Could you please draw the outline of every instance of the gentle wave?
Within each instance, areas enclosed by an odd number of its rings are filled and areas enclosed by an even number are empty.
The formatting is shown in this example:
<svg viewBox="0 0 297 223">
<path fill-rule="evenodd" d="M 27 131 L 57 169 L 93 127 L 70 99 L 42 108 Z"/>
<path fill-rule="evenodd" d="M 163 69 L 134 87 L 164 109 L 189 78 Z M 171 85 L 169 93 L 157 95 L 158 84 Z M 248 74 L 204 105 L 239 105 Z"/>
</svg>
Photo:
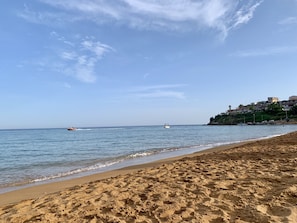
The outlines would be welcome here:
<svg viewBox="0 0 297 223">
<path fill-rule="evenodd" d="M 61 178 L 74 175 L 81 173 L 90 171 L 99 169 L 108 167 L 120 162 L 122 161 L 118 161 L 116 162 L 112 162 L 104 164 L 98 164 L 83 168 L 78 169 L 65 172 L 60 173 L 53 175 L 42 177 L 37 179 L 31 180 L 32 183 L 41 182 L 55 179 L 60 178 Z"/>
<path fill-rule="evenodd" d="M 115 166 L 117 164 L 124 163 L 125 161 L 129 162 L 129 160 L 134 160 L 134 159 L 147 157 L 155 155 L 162 154 L 179 150 L 187 149 L 191 148 L 192 149 L 202 148 L 206 149 L 211 147 L 211 145 L 206 146 L 202 146 L 200 145 L 198 146 L 176 147 L 164 148 L 158 149 L 154 149 L 150 151 L 137 152 L 129 155 L 123 156 L 118 157 L 117 159 L 113 159 L 113 161 L 107 161 L 104 163 L 100 163 L 85 167 L 72 170 L 55 174 L 53 175 L 45 176 L 35 179 L 30 180 L 31 183 L 35 183 L 53 180 L 61 178 L 63 178 L 80 174 L 96 170 L 105 169 L 109 167 Z"/>
<path fill-rule="evenodd" d="M 175 126 L 170 129 L 173 131 L 164 131 L 163 126 L 143 126 L 141 127 L 104 127 L 98 128 L 82 127 L 78 128 L 77 134 L 71 134 L 63 129 L 6 130 L 0 130 L 0 152 L 1 156 L 0 169 L 0 189 L 11 187 L 21 185 L 26 185 L 34 183 L 43 183 L 49 181 L 56 181 L 61 179 L 78 177 L 114 169 L 130 166 L 192 153 L 218 146 L 252 140 L 269 138 L 281 135 L 289 132 L 296 131 L 297 126 L 179 126 Z"/>
<path fill-rule="evenodd" d="M 256 139 L 263 139 L 270 138 L 282 135 L 283 134 L 276 134 L 259 138 L 243 140 L 239 140 L 226 142 L 212 143 L 203 145 L 199 144 L 200 145 L 194 145 L 178 147 L 173 147 L 154 149 L 150 151 L 145 151 L 133 153 L 125 156 L 118 157 L 118 159 L 113 159 L 113 161 L 108 161 L 104 163 L 100 163 L 85 167 L 72 170 L 51 175 L 25 181 L 13 184 L 14 186 L 26 184 L 31 183 L 39 183 L 57 179 L 68 177 L 92 171 L 106 168 L 111 167 L 117 164 L 123 163 L 123 162 L 139 158 L 149 157 L 155 155 L 173 152 L 180 151 L 187 154 L 186 150 L 188 150 L 188 153 L 198 152 L 203 150 L 212 148 L 220 146 L 243 142 L 252 141 Z M 4 186 L 9 186 L 8 184 Z"/>
<path fill-rule="evenodd" d="M 141 153 L 137 153 L 129 155 L 128 157 L 134 158 L 141 157 L 149 156 L 150 155 L 154 153 L 152 152 L 139 152 Z"/>
<path fill-rule="evenodd" d="M 94 129 L 84 128 L 77 128 L 76 131 L 90 131 Z"/>
<path fill-rule="evenodd" d="M 177 147 L 172 147 L 155 149 L 148 151 L 137 152 L 129 155 L 123 156 L 118 157 L 118 159 L 113 159 L 113 161 L 107 161 L 104 163 L 99 163 L 85 167 L 80 168 L 68 171 L 42 177 L 34 179 L 30 179 L 20 182 L 9 185 L 1 185 L 6 187 L 11 186 L 19 186 L 24 185 L 30 183 L 38 183 L 45 182 L 62 178 L 69 177 L 92 171 L 94 171 L 106 168 L 111 167 L 117 164 L 123 163 L 123 162 L 139 158 L 149 157 L 154 155 L 170 153 L 170 152 L 181 151 L 185 154 L 187 154 L 186 150 L 190 150 L 188 153 L 198 152 L 203 150 L 212 148 L 220 146 L 249 141 L 256 140 L 254 139 L 249 139 L 245 140 L 240 140 L 227 142 L 213 143 L 208 144 L 204 145 L 196 145 Z M 256 139 L 263 139 L 270 138 L 281 135 L 283 134 L 277 134 L 273 135 L 259 138 Z"/>
<path fill-rule="evenodd" d="M 256 138 L 244 140 L 229 141 L 229 142 L 214 143 L 203 145 L 195 145 L 179 147 L 173 147 L 157 149 L 150 151 L 137 152 L 126 156 L 121 157 L 120 156 L 118 160 L 114 161 L 107 162 L 104 164 L 97 164 L 82 168 L 77 169 L 48 176 L 42 177 L 37 179 L 31 180 L 32 183 L 46 181 L 70 176 L 75 175 L 86 172 L 102 169 L 113 166 L 120 163 L 133 159 L 147 157 L 160 154 L 177 151 L 182 151 L 185 153 L 187 152 L 182 150 L 188 150 L 192 153 L 220 146 L 229 145 L 236 143 L 240 143 L 245 142 L 256 140 L 272 138 L 277 136 L 284 135 L 282 134 L 274 134 L 276 135 L 267 136 L 259 138 Z"/>
</svg>

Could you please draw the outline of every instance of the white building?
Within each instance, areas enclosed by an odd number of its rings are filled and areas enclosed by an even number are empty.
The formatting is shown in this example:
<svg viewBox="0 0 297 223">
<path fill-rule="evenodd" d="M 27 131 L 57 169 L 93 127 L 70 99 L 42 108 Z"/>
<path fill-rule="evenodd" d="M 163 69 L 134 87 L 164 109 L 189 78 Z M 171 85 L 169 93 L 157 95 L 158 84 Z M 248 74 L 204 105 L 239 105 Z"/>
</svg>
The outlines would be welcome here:
<svg viewBox="0 0 297 223">
<path fill-rule="evenodd" d="M 271 103 L 277 103 L 279 101 L 278 97 L 268 97 L 268 102 Z"/>
</svg>

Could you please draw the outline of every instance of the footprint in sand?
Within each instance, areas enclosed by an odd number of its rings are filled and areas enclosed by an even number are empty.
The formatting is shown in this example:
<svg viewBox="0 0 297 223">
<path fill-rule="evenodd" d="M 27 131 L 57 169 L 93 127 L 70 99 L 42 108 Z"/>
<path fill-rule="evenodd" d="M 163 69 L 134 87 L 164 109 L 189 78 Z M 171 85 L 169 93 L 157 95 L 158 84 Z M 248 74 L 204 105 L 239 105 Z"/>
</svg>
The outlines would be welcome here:
<svg viewBox="0 0 297 223">
<path fill-rule="evenodd" d="M 267 213 L 275 216 L 284 217 L 290 216 L 292 212 L 291 211 L 289 208 L 287 208 L 279 206 L 271 206 L 273 207 L 269 207 L 267 210 Z"/>
<path fill-rule="evenodd" d="M 271 215 L 281 217 L 286 217 L 291 215 L 292 213 L 291 209 L 281 206 L 270 206 L 262 205 L 258 205 L 257 208 L 258 211 L 262 213 Z"/>
</svg>

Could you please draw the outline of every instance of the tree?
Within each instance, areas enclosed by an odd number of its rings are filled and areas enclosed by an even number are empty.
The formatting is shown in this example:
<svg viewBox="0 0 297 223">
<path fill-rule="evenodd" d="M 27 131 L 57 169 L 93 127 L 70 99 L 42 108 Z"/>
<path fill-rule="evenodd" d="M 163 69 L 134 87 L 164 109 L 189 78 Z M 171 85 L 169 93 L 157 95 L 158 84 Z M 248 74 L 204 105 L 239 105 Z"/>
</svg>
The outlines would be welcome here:
<svg viewBox="0 0 297 223">
<path fill-rule="evenodd" d="M 270 114 L 276 115 L 277 114 L 281 112 L 282 112 L 282 106 L 278 103 L 273 103 L 269 105 L 268 108 L 267 112 Z"/>
<path fill-rule="evenodd" d="M 297 105 L 295 105 L 290 109 L 290 113 L 293 115 L 297 115 Z"/>
</svg>

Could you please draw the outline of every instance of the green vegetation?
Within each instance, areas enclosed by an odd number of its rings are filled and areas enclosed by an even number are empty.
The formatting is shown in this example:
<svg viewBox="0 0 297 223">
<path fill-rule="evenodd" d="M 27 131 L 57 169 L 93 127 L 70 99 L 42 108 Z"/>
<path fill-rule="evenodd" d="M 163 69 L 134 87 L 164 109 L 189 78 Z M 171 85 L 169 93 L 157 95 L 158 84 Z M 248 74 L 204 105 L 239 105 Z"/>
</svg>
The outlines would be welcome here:
<svg viewBox="0 0 297 223">
<path fill-rule="evenodd" d="M 283 109 L 279 103 L 273 103 L 268 106 L 266 110 L 258 111 L 253 110 L 252 108 L 250 112 L 231 112 L 220 114 L 210 118 L 209 125 L 227 125 L 248 124 L 264 124 L 283 123 L 287 122 L 291 123 L 293 122 L 297 122 L 297 105 L 293 106 L 288 110 Z"/>
</svg>

